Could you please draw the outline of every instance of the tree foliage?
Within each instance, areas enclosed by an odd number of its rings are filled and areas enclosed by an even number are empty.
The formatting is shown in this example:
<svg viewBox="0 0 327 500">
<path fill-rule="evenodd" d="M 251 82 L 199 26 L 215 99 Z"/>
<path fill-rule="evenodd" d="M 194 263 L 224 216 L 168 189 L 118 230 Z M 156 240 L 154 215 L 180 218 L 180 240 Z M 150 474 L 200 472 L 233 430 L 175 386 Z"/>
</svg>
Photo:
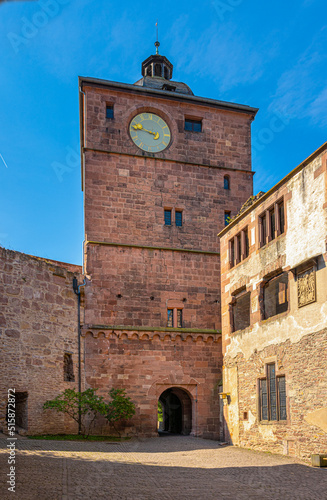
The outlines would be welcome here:
<svg viewBox="0 0 327 500">
<path fill-rule="evenodd" d="M 46 401 L 43 406 L 43 410 L 50 409 L 69 415 L 75 422 L 79 422 L 79 413 L 81 416 L 82 431 L 84 435 L 88 436 L 90 431 L 91 426 L 97 416 L 102 415 L 111 423 L 114 425 L 117 421 L 130 419 L 135 413 L 135 405 L 128 396 L 126 396 L 125 390 L 112 388 L 109 392 L 111 400 L 106 404 L 103 397 L 96 394 L 97 389 L 88 389 L 80 393 L 74 389 L 67 389 L 61 393 L 54 399 Z"/>
</svg>

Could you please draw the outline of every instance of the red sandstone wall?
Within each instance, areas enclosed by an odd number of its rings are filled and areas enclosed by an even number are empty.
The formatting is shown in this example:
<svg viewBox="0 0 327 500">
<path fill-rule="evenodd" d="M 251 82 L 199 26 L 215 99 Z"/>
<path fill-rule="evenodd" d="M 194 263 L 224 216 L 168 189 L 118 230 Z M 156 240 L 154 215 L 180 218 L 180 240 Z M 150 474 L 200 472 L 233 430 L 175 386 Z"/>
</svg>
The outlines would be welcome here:
<svg viewBox="0 0 327 500">
<path fill-rule="evenodd" d="M 178 307 L 183 308 L 183 326 L 187 328 L 220 329 L 220 323 L 219 262 L 217 255 L 208 255 L 167 251 L 94 245 L 88 245 L 87 268 L 92 280 L 87 286 L 86 291 L 87 303 L 85 323 L 89 325 L 120 325 L 158 328 L 167 326 L 167 309 L 175 300 Z"/>
<path fill-rule="evenodd" d="M 179 387 L 188 392 L 192 402 L 192 434 L 206 438 L 219 439 L 219 407 L 218 384 L 221 379 L 221 335 L 172 334 L 156 332 L 147 333 L 128 331 L 117 332 L 107 331 L 85 331 L 86 373 L 86 385 L 99 388 L 99 393 L 108 398 L 108 392 L 111 387 L 124 388 L 136 405 L 136 414 L 127 424 L 124 433 L 128 435 L 157 436 L 157 408 L 159 396 L 168 388 Z M 106 434 L 110 431 L 104 421 L 99 421 L 93 432 Z"/>
<path fill-rule="evenodd" d="M 158 159 L 140 158 L 87 152 L 85 156 L 86 165 L 85 178 L 85 222 L 86 240 L 104 241 L 154 246 L 174 247 L 192 249 L 201 249 L 215 252 L 219 251 L 217 233 L 224 228 L 224 212 L 229 211 L 235 216 L 241 206 L 252 194 L 252 174 L 245 172 L 233 171 L 227 172 L 230 176 L 231 190 L 224 189 L 224 177 L 226 170 L 167 162 Z M 164 226 L 164 208 L 176 208 L 183 211 L 183 227 Z"/>
<path fill-rule="evenodd" d="M 15 388 L 17 392 L 28 392 L 28 434 L 67 432 L 72 431 L 77 428 L 69 419 L 65 419 L 51 411 L 43 412 L 42 407 L 45 401 L 56 396 L 61 391 L 67 388 L 77 388 L 77 299 L 72 288 L 72 280 L 75 275 L 81 283 L 80 266 L 74 266 L 75 272 L 73 273 L 48 261 L 0 248 L 0 351 L 1 355 L 0 372 L 0 429 L 6 430 L 5 416 L 8 388 Z M 65 351 L 73 353 L 75 382 L 64 382 L 63 364 Z"/>
<path fill-rule="evenodd" d="M 148 111 L 156 113 L 166 120 L 172 131 L 172 142 L 169 148 L 164 152 L 156 154 L 156 158 L 165 158 L 223 167 L 251 170 L 251 116 L 241 113 L 226 111 L 208 106 L 199 105 L 192 102 L 181 102 L 157 95 L 152 96 L 137 92 L 137 94 L 123 92 L 115 89 L 101 89 L 85 85 L 83 89 L 87 95 L 86 107 L 87 121 L 86 125 L 87 131 L 86 135 L 88 148 L 125 153 L 142 156 L 142 152 L 133 144 L 128 134 L 128 127 L 133 116 L 144 111 Z M 185 117 L 203 120 L 203 132 L 199 134 L 184 131 L 184 123 Z M 114 120 L 106 119 L 106 102 L 114 106 Z"/>
</svg>

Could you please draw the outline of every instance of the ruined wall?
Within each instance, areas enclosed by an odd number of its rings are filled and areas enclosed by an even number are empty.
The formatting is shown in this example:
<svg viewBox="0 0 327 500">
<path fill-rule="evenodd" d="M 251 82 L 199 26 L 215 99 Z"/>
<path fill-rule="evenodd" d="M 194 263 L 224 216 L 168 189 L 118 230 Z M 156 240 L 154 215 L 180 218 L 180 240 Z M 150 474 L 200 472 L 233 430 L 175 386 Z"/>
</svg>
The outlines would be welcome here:
<svg viewBox="0 0 327 500">
<path fill-rule="evenodd" d="M 325 394 L 327 389 L 325 373 L 327 300 L 326 242 L 327 228 L 326 150 L 318 150 L 317 154 L 283 181 L 267 196 L 255 203 L 253 208 L 240 217 L 221 238 L 222 292 L 222 322 L 224 367 L 224 392 L 230 392 L 229 404 L 224 407 L 231 440 L 237 444 L 309 458 L 310 453 L 322 453 L 327 445 L 327 410 Z M 277 376 L 285 374 L 287 403 L 287 420 L 260 422 L 259 405 L 259 379 L 265 377 L 265 365 L 270 363 L 276 364 Z M 287 310 L 264 320 L 264 282 L 282 272 L 288 274 Z M 285 232 L 260 248 L 259 241 L 259 215 L 283 197 L 285 206 Z M 251 292 L 250 317 L 250 327 L 233 332 L 231 322 L 231 304 L 238 293 Z M 238 264 L 230 268 L 229 241 L 244 228 L 248 227 L 250 238 L 249 256 Z M 301 274 L 309 267 L 313 269 L 310 273 L 311 286 Z M 311 299 L 306 302 L 303 298 L 303 293 Z M 303 282 L 303 291 L 298 287 Z"/>
<path fill-rule="evenodd" d="M 221 337 L 218 333 L 204 334 L 181 331 L 170 332 L 127 330 L 91 330 L 84 328 L 85 341 L 86 385 L 99 388 L 99 393 L 106 398 L 111 387 L 126 389 L 126 393 L 136 405 L 136 414 L 122 430 L 125 435 L 157 436 L 157 428 L 158 399 L 166 389 L 179 387 L 188 393 L 192 403 L 192 435 L 215 439 L 219 438 L 219 409 L 218 384 L 221 379 Z M 106 434 L 111 431 L 104 420 L 99 420 L 92 432 Z"/>
<path fill-rule="evenodd" d="M 71 421 L 51 411 L 43 412 L 42 407 L 45 401 L 54 397 L 61 391 L 67 388 L 77 388 L 77 299 L 72 287 L 72 280 L 75 275 L 82 282 L 81 267 L 69 265 L 67 271 L 65 264 L 51 261 L 0 248 L 0 350 L 1 354 L 0 373 L 0 429 L 6 431 L 6 409 L 8 388 L 15 388 L 16 393 L 22 393 L 28 399 L 21 403 L 25 415 L 21 424 L 29 434 L 68 432 L 76 431 L 76 427 Z M 64 352 L 72 354 L 75 382 L 64 382 Z"/>
</svg>

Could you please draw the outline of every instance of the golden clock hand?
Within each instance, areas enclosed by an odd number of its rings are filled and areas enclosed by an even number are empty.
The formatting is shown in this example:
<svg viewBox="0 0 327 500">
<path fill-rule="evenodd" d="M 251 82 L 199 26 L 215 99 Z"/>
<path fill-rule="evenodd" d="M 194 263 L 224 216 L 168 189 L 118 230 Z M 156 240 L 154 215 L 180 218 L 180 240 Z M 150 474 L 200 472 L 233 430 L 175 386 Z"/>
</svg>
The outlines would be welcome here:
<svg viewBox="0 0 327 500">
<path fill-rule="evenodd" d="M 154 135 L 154 140 L 156 140 L 158 139 L 160 135 L 159 132 L 153 132 L 148 130 L 144 128 L 143 128 L 142 124 L 135 124 L 137 125 L 133 125 L 133 127 L 135 130 L 140 129 L 138 130 L 142 130 L 150 134 Z"/>
</svg>

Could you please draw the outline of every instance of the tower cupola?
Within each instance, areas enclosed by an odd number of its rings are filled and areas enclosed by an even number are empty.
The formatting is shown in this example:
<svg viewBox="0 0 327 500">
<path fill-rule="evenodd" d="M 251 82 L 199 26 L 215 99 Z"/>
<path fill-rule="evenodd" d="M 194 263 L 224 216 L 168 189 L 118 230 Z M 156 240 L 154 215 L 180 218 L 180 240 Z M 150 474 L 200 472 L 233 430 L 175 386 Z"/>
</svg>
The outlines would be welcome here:
<svg viewBox="0 0 327 500">
<path fill-rule="evenodd" d="M 148 57 L 142 64 L 142 77 L 159 77 L 163 78 L 167 80 L 171 80 L 173 72 L 173 65 L 166 57 L 159 54 L 159 48 L 160 44 L 159 41 L 155 41 L 156 50 L 156 54 Z"/>
</svg>

